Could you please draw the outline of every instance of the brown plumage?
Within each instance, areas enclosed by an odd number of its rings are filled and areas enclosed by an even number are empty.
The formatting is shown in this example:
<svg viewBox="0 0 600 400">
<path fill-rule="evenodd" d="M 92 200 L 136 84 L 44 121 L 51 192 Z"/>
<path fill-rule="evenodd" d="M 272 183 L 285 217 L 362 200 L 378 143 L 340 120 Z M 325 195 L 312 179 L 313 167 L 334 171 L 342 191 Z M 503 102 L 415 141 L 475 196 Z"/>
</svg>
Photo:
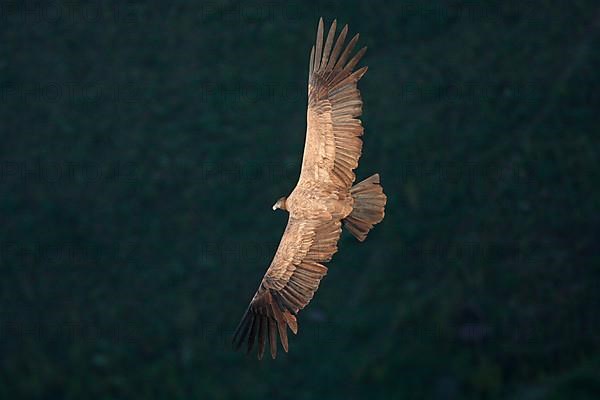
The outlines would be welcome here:
<svg viewBox="0 0 600 400">
<path fill-rule="evenodd" d="M 383 220 L 386 197 L 376 174 L 353 186 L 355 179 L 354 172 L 361 154 L 363 128 L 358 118 L 362 112 L 362 102 L 357 84 L 368 68 L 354 69 L 367 49 L 363 48 L 350 57 L 359 38 L 357 33 L 344 48 L 348 27 L 344 26 L 334 45 L 336 22 L 334 20 L 323 43 L 323 19 L 319 20 L 315 45 L 310 52 L 308 94 L 307 128 L 301 173 L 298 183 L 290 195 L 278 200 L 273 209 L 280 208 L 289 211 L 288 223 L 273 260 L 234 334 L 233 341 L 235 349 L 245 345 L 249 353 L 258 341 L 258 359 L 262 358 L 267 347 L 274 359 L 276 355 L 278 335 L 285 352 L 289 351 L 287 329 L 297 334 L 297 313 L 310 302 L 327 270 L 323 263 L 329 262 L 336 251 L 343 224 L 358 240 L 363 241 L 372 227 Z"/>
</svg>

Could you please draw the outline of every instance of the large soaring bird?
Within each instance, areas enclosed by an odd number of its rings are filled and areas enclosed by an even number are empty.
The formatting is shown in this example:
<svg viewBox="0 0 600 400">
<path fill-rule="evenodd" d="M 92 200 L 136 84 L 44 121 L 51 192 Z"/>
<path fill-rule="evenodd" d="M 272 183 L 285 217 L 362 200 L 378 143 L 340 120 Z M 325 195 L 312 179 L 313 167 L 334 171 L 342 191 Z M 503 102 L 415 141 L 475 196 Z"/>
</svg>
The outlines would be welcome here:
<svg viewBox="0 0 600 400">
<path fill-rule="evenodd" d="M 272 357 L 276 358 L 278 334 L 284 350 L 288 351 L 287 327 L 297 334 L 297 313 L 310 302 L 327 270 L 323 263 L 330 261 L 337 248 L 343 224 L 359 241 L 364 241 L 370 229 L 384 218 L 386 199 L 377 173 L 353 186 L 355 179 L 354 172 L 361 154 L 363 128 L 359 117 L 362 112 L 362 103 L 357 83 L 366 72 L 367 66 L 354 70 L 367 48 L 362 49 L 350 57 L 359 37 L 357 33 L 345 47 L 348 26 L 344 26 L 334 44 L 336 25 L 334 20 L 324 42 L 322 17 L 318 24 L 316 43 L 311 50 L 309 65 L 307 127 L 302 166 L 298 183 L 290 195 L 279 199 L 272 208 L 286 210 L 289 214 L 288 223 L 275 255 L 232 338 L 235 349 L 246 343 L 248 353 L 258 341 L 258 358 L 262 359 L 267 343 Z"/>
</svg>

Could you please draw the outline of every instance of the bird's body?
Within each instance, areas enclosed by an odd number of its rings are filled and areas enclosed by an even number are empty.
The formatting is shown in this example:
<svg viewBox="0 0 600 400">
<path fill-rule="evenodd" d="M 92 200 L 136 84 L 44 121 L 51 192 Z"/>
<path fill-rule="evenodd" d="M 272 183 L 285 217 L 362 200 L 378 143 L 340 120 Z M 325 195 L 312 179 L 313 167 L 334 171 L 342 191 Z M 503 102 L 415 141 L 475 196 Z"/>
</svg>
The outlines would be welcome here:
<svg viewBox="0 0 600 400">
<path fill-rule="evenodd" d="M 284 350 L 288 350 L 287 327 L 297 333 L 297 313 L 309 303 L 328 269 L 322 264 L 329 261 L 338 249 L 337 245 L 343 226 L 360 241 L 364 240 L 372 227 L 383 219 L 386 197 L 376 174 L 353 186 L 355 178 L 354 172 L 361 154 L 363 127 L 358 117 L 362 114 L 362 101 L 356 84 L 367 71 L 367 66 L 353 70 L 367 48 L 360 49 L 351 59 L 351 53 L 358 39 L 358 34 L 345 46 L 348 27 L 344 27 L 333 45 L 337 21 L 333 22 L 325 41 L 323 37 L 323 22 L 321 18 L 318 27 L 316 43 L 312 48 L 309 65 L 307 128 L 301 173 L 297 185 L 290 195 L 279 199 L 273 207 L 289 211 L 288 223 L 274 257 L 234 335 L 234 346 L 239 348 L 245 341 L 249 352 L 258 341 L 258 355 L 261 359 L 268 342 L 273 359 L 276 355 L 278 333 Z"/>
<path fill-rule="evenodd" d="M 348 191 L 340 191 L 333 187 L 328 187 L 315 181 L 307 181 L 301 185 L 298 185 L 294 190 L 287 198 L 286 202 L 287 210 L 291 216 L 301 219 L 325 218 L 342 219 L 351 213 L 353 204 L 353 200 Z"/>
</svg>

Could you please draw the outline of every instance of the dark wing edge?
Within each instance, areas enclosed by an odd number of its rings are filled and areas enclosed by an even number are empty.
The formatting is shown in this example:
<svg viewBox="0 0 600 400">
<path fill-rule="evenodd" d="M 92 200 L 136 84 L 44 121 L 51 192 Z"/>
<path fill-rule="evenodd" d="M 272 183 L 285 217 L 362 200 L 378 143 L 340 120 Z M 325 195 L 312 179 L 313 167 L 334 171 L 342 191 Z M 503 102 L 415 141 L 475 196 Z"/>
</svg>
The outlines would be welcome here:
<svg viewBox="0 0 600 400">
<path fill-rule="evenodd" d="M 285 352 L 289 351 L 287 331 L 288 327 L 295 335 L 298 331 L 297 316 L 298 311 L 306 306 L 310 301 L 319 285 L 320 281 L 327 271 L 326 267 L 317 263 L 302 263 L 292 275 L 288 284 L 282 291 L 266 288 L 262 283 L 244 314 L 233 336 L 233 346 L 237 351 L 244 343 L 247 347 L 247 353 L 251 352 L 256 341 L 258 345 L 258 358 L 262 359 L 265 351 L 265 347 L 268 342 L 272 358 L 275 359 L 277 354 L 277 333 L 279 333 L 280 342 Z"/>
</svg>

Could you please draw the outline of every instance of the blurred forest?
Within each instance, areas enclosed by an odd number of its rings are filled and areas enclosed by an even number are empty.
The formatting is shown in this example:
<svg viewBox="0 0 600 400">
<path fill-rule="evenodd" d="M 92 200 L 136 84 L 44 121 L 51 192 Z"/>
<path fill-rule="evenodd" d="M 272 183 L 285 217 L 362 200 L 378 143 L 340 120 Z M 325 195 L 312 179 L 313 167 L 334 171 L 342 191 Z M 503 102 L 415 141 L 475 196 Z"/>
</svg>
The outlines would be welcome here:
<svg viewBox="0 0 600 400">
<path fill-rule="evenodd" d="M 597 1 L 363 1 L 279 2 L 211 0 L 207 2 L 74 1 L 1 1 L 0 10 L 0 398 L 7 399 L 596 399 L 600 398 L 600 139 L 600 7 Z M 314 300 L 299 317 L 300 333 L 290 339 L 290 353 L 261 361 L 231 350 L 230 337 L 273 256 L 288 216 L 270 209 L 277 198 L 292 191 L 298 177 L 304 140 L 308 59 L 319 16 L 345 24 L 370 48 L 361 63 L 370 69 L 359 85 L 364 101 L 365 144 L 357 179 L 379 172 L 389 199 L 385 219 L 362 245 L 346 233 Z"/>
</svg>

